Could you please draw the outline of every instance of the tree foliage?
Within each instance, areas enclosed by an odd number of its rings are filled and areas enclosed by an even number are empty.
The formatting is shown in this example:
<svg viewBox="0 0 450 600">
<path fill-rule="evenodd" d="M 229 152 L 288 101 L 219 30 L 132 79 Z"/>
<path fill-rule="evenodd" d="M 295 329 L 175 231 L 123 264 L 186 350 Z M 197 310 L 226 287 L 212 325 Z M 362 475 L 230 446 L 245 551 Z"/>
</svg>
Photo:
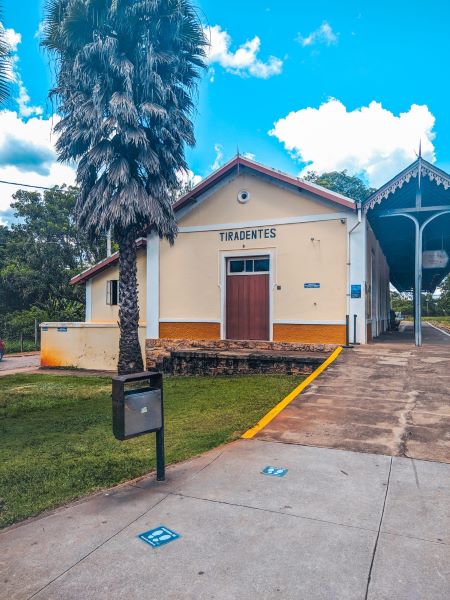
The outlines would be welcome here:
<svg viewBox="0 0 450 600">
<path fill-rule="evenodd" d="M 450 316 L 450 276 L 447 276 L 440 286 L 438 292 L 434 294 L 428 293 L 422 293 L 421 297 L 422 309 L 422 317 L 433 316 Z M 413 297 L 412 293 L 405 293 L 391 292 L 391 305 L 393 310 L 407 316 L 413 316 L 414 312 Z"/>
<path fill-rule="evenodd" d="M 411 293 L 401 293 L 394 291 L 391 294 L 391 307 L 395 312 L 399 312 L 406 316 L 412 316 L 414 311 L 413 306 L 413 301 Z"/>
<path fill-rule="evenodd" d="M 171 190 L 177 187 L 177 175 L 181 168 L 187 170 L 184 152 L 185 144 L 194 145 L 193 124 L 189 117 L 193 109 L 192 94 L 200 69 L 204 67 L 206 41 L 202 26 L 189 2 L 184 0 L 51 0 L 48 6 L 43 45 L 57 56 L 59 65 L 57 83 L 52 93 L 60 99 L 59 111 L 63 117 L 56 127 L 59 134 L 57 149 L 61 161 L 78 160 L 77 180 L 80 188 L 76 209 L 79 225 L 91 234 L 98 235 L 109 229 L 116 230 L 118 239 L 130 228 L 154 227 L 160 235 L 173 241 L 176 231 L 176 224 L 170 201 Z"/>
<path fill-rule="evenodd" d="M 366 185 L 359 177 L 349 175 L 346 170 L 340 171 L 341 172 L 336 171 L 323 173 L 320 175 L 313 171 L 308 172 L 305 178 L 305 180 L 322 186 L 336 192 L 340 193 L 357 202 L 362 202 L 376 190 Z"/>
<path fill-rule="evenodd" d="M 441 284 L 440 289 L 440 295 L 437 301 L 438 311 L 438 315 L 443 315 L 450 316 L 450 275 L 448 275 Z"/>
<path fill-rule="evenodd" d="M 77 192 L 75 188 L 55 188 L 44 193 L 19 190 L 14 196 L 12 207 L 15 212 L 16 221 L 10 227 L 0 226 L 0 318 L 3 330 L 11 332 L 30 331 L 34 324 L 34 318 L 39 321 L 54 320 L 82 320 L 84 316 L 83 288 L 69 286 L 70 278 L 92 264 L 106 256 L 106 244 L 104 238 L 98 243 L 89 242 L 85 234 L 81 233 L 76 226 L 73 215 Z"/>
</svg>

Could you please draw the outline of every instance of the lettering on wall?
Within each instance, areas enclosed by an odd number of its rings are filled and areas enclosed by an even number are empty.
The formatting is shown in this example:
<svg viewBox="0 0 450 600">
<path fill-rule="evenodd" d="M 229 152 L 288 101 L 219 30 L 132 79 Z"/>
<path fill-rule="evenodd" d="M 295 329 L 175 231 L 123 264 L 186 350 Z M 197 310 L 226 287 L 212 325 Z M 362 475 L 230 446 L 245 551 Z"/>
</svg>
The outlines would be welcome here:
<svg viewBox="0 0 450 600">
<path fill-rule="evenodd" d="M 241 230 L 237 230 L 225 231 L 219 232 L 220 242 L 238 241 L 244 241 L 266 239 L 271 239 L 276 238 L 277 231 L 276 228 L 256 228 L 258 229 Z"/>
</svg>

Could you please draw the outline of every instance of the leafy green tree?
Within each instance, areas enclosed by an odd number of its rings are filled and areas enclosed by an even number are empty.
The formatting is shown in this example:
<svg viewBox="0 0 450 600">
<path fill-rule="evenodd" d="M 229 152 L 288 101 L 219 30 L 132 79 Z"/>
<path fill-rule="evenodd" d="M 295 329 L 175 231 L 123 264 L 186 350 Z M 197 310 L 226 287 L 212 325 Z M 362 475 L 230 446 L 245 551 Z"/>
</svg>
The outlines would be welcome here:
<svg viewBox="0 0 450 600">
<path fill-rule="evenodd" d="M 171 202 L 174 203 L 176 202 L 185 195 L 192 190 L 195 186 L 194 177 L 189 173 L 187 173 L 187 177 L 183 178 L 179 177 L 177 183 L 176 187 L 171 190 Z"/>
<path fill-rule="evenodd" d="M 391 292 L 391 307 L 395 312 L 399 312 L 406 316 L 411 316 L 414 312 L 413 307 L 413 303 L 412 294 L 408 293 Z"/>
<path fill-rule="evenodd" d="M 340 171 L 341 172 L 336 171 L 323 173 L 320 175 L 313 171 L 308 172 L 304 179 L 306 180 L 344 195 L 358 202 L 362 202 L 376 190 L 367 186 L 359 177 L 349 175 L 346 170 Z"/>
<path fill-rule="evenodd" d="M 439 309 L 437 301 L 430 292 L 425 292 L 421 294 L 422 308 L 422 317 L 435 316 L 439 314 Z"/>
<path fill-rule="evenodd" d="M 55 188 L 44 193 L 20 190 L 14 196 L 12 207 L 15 212 L 16 222 L 8 228 L 0 226 L 0 314 L 8 324 L 13 321 L 17 312 L 28 311 L 33 307 L 44 312 L 39 318 L 43 320 L 79 320 L 83 313 L 82 289 L 69 285 L 70 278 L 92 264 L 104 258 L 106 254 L 106 244 L 104 239 L 98 244 L 89 242 L 76 226 L 73 215 L 77 191 L 75 188 Z M 55 311 L 56 298 L 60 307 Z"/>
<path fill-rule="evenodd" d="M 4 263 L 6 255 L 6 247 L 9 237 L 11 233 L 9 228 L 3 225 L 0 225 L 0 270 L 1 268 Z"/>
<path fill-rule="evenodd" d="M 43 45 L 55 59 L 57 82 L 52 94 L 59 99 L 59 111 L 62 117 L 56 128 L 59 134 L 57 145 L 60 161 L 78 161 L 77 180 L 80 190 L 76 207 L 77 223 L 92 238 L 111 230 L 119 244 L 120 341 L 118 369 L 121 374 L 143 370 L 143 364 L 138 335 L 139 314 L 136 271 L 136 237 L 152 230 L 172 243 L 177 233 L 177 226 L 171 203 L 171 192 L 177 185 L 177 172 L 187 169 L 184 146 L 195 144 L 191 116 L 193 105 L 192 96 L 205 62 L 205 48 L 207 44 L 202 25 L 189 0 L 49 0 L 47 4 Z"/>
<path fill-rule="evenodd" d="M 446 316 L 450 315 L 450 275 L 448 275 L 441 284 L 440 288 L 441 294 L 437 302 L 438 309 L 440 315 L 446 315 Z"/>
</svg>

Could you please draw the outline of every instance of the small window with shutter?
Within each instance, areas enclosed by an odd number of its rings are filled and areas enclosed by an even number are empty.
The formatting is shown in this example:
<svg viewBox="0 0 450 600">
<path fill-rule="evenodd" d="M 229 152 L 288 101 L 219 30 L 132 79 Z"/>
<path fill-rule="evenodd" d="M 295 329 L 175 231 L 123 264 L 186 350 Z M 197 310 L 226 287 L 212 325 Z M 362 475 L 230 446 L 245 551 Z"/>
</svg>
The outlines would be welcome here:
<svg viewBox="0 0 450 600">
<path fill-rule="evenodd" d="M 119 293 L 118 280 L 107 280 L 106 299 L 106 303 L 109 305 L 118 305 Z"/>
</svg>

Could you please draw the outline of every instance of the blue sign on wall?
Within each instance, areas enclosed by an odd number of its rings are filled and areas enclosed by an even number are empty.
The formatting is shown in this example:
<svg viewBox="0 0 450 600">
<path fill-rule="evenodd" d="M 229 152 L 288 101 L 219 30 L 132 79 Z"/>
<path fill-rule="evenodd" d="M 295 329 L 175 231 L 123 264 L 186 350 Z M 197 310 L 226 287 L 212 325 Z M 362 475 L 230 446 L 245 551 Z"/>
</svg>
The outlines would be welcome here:
<svg viewBox="0 0 450 600">
<path fill-rule="evenodd" d="M 270 476 L 281 477 L 285 476 L 287 474 L 288 470 L 287 468 L 282 468 L 271 466 L 265 466 L 261 472 L 262 474 Z"/>
<path fill-rule="evenodd" d="M 320 283 L 304 283 L 304 288 L 320 288 Z"/>
<path fill-rule="evenodd" d="M 164 526 L 159 527 L 148 531 L 143 533 L 138 536 L 142 540 L 153 547 L 158 547 L 180 538 L 180 534 L 173 531 Z"/>
<path fill-rule="evenodd" d="M 67 327 L 58 327 L 57 330 L 59 332 L 67 332 Z"/>
<path fill-rule="evenodd" d="M 361 285 L 359 284 L 352 284 L 351 287 L 351 298 L 361 298 Z"/>
</svg>

